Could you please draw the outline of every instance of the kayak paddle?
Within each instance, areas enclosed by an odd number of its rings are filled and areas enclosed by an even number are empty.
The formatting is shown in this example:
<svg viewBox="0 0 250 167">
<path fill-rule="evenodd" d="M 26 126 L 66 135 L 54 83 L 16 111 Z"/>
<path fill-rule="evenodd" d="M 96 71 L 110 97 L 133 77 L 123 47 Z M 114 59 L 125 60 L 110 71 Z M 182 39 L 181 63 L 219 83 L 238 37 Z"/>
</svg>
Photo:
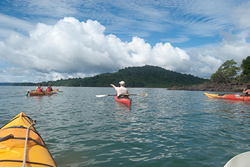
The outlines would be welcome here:
<svg viewBox="0 0 250 167">
<path fill-rule="evenodd" d="M 56 92 L 63 93 L 63 91 L 62 91 L 58 91 Z"/>
<path fill-rule="evenodd" d="M 145 97 L 149 94 L 146 93 L 141 93 L 143 94 L 128 94 L 131 96 L 136 95 L 140 96 Z M 96 97 L 100 97 L 111 96 L 117 96 L 115 95 L 96 95 Z"/>
<path fill-rule="evenodd" d="M 30 92 L 34 92 L 36 90 L 23 90 L 28 93 L 26 95 L 27 97 Z"/>
<path fill-rule="evenodd" d="M 26 92 L 35 92 L 37 90 L 23 90 Z M 51 92 L 56 92 L 63 93 L 63 91 L 58 91 L 58 89 L 54 90 Z"/>
<path fill-rule="evenodd" d="M 36 90 L 23 90 L 26 92 L 34 92 Z"/>
<path fill-rule="evenodd" d="M 60 93 L 63 93 L 63 91 L 51 91 L 54 93 L 58 93 L 56 92 Z"/>
<path fill-rule="evenodd" d="M 140 96 L 145 97 L 149 94 L 146 93 L 141 93 L 143 94 L 128 94 L 131 95 L 136 95 Z"/>
</svg>

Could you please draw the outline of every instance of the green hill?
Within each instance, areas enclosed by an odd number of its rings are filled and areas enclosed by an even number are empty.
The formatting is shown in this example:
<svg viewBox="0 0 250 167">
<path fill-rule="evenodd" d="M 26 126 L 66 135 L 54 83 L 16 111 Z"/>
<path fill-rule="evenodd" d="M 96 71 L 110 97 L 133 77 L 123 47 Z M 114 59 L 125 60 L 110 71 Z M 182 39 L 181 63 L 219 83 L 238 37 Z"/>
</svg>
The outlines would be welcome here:
<svg viewBox="0 0 250 167">
<path fill-rule="evenodd" d="M 120 69 L 118 72 L 112 73 L 106 73 L 94 76 L 95 77 L 77 78 L 71 78 L 63 80 L 63 79 L 55 81 L 42 82 L 45 86 L 50 83 L 54 86 L 74 86 L 79 87 L 77 86 L 88 87 L 109 87 L 111 83 L 112 83 L 118 86 L 119 81 L 124 80 L 126 83 L 126 87 L 158 87 L 169 88 L 175 86 L 181 86 L 194 85 L 203 83 L 209 80 L 201 78 L 188 74 L 183 74 L 175 72 L 159 67 L 146 65 L 142 67 L 129 67 L 124 69 Z M 13 84 L 13 86 L 18 86 L 20 85 L 25 86 L 25 84 L 31 85 L 31 83 L 19 83 L 17 84 Z"/>
</svg>

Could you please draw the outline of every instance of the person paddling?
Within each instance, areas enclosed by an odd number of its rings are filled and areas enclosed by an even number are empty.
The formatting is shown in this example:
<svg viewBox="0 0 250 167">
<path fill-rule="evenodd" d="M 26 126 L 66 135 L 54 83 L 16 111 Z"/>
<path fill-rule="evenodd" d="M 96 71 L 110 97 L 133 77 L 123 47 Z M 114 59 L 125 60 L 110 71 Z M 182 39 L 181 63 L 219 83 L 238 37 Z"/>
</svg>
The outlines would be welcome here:
<svg viewBox="0 0 250 167">
<path fill-rule="evenodd" d="M 129 89 L 125 88 L 125 82 L 124 81 L 120 81 L 120 83 L 119 81 L 120 87 L 116 87 L 115 85 L 111 84 L 111 85 L 117 92 L 117 97 L 120 98 L 130 98 L 128 97 L 129 95 L 128 90 Z"/>
<path fill-rule="evenodd" d="M 43 86 L 43 83 L 39 83 L 38 87 L 36 88 L 36 92 L 41 92 L 45 93 L 42 86 Z"/>
<path fill-rule="evenodd" d="M 48 83 L 48 88 L 47 86 L 46 91 L 50 92 L 53 91 L 52 86 L 51 88 L 51 83 Z"/>
<path fill-rule="evenodd" d="M 250 85 L 247 85 L 247 87 L 244 91 L 243 89 L 243 92 L 245 96 L 250 96 Z"/>
</svg>

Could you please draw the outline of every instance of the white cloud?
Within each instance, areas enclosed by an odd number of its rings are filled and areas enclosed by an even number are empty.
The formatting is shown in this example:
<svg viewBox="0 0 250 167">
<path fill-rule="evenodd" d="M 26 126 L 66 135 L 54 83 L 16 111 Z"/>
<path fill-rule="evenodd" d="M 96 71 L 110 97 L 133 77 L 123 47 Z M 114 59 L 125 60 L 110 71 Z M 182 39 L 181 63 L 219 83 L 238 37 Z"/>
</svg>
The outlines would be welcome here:
<svg viewBox="0 0 250 167">
<path fill-rule="evenodd" d="M 57 0 L 45 0 L 41 1 L 27 0 L 12 0 L 12 3 L 15 3 L 15 5 L 10 6 L 16 10 L 16 12 L 19 12 L 27 14 L 37 15 L 42 16 L 46 16 L 61 17 L 64 15 L 69 15 L 76 14 L 77 12 L 77 10 L 71 5 L 78 5 L 78 3 L 77 1 L 73 2 L 69 0 L 63 0 L 65 1 Z"/>
<path fill-rule="evenodd" d="M 250 18 L 249 20 L 250 12 L 250 1 L 242 3 L 242 5 L 238 6 L 232 13 L 232 15 L 231 15 L 234 20 L 236 26 L 237 25 L 240 29 L 244 29 L 248 28 L 249 30 L 250 26 Z"/>
<path fill-rule="evenodd" d="M 201 1 L 193 0 L 188 1 L 184 0 L 156 1 L 149 1 L 141 0 L 133 1 L 129 0 L 125 1 L 116 1 L 108 0 L 104 1 L 100 0 L 90 1 L 77 1 L 63 0 L 65 1 L 57 0 L 53 1 L 49 0 L 40 1 L 28 0 L 15 0 L 7 2 L 15 4 L 16 5 L 9 5 L 8 9 L 2 8 L 3 13 L 7 13 L 10 9 L 21 15 L 19 17 L 32 22 L 42 22 L 46 24 L 54 24 L 54 19 L 58 20 L 62 18 L 71 16 L 84 21 L 88 19 L 97 20 L 107 28 L 106 33 L 114 33 L 124 39 L 134 36 L 145 37 L 153 37 L 154 33 L 174 33 L 178 30 L 178 34 L 185 36 L 192 35 L 196 35 L 204 37 L 213 36 L 217 35 L 219 30 L 231 28 L 232 24 L 231 16 L 229 13 L 233 13 L 237 21 L 238 20 L 248 21 L 247 17 L 242 17 L 243 13 L 239 6 L 239 11 L 234 14 L 233 11 L 241 2 L 222 0 L 205 0 Z M 246 6 L 244 15 L 248 16 L 247 9 Z M 242 7 L 243 8 L 245 4 L 250 4 L 246 2 Z M 168 36 L 164 36 L 164 38 L 169 38 Z"/>
<path fill-rule="evenodd" d="M 223 37 L 224 35 L 223 42 L 218 46 L 210 45 L 202 46 L 204 47 L 190 49 L 188 52 L 192 60 L 192 69 L 188 72 L 198 76 L 202 75 L 206 78 L 210 78 L 211 74 L 212 74 L 218 70 L 218 69 L 225 61 L 233 59 L 236 61 L 238 66 L 240 66 L 242 62 L 242 60 L 246 58 L 248 56 L 250 56 L 250 43 L 246 42 L 246 40 L 237 36 L 228 33 L 224 33 Z"/>
<path fill-rule="evenodd" d="M 154 65 L 160 65 L 160 66 L 170 70 L 177 71 L 183 71 L 187 70 L 188 67 L 186 65 L 185 60 L 189 62 L 190 58 L 185 51 L 177 47 L 175 48 L 169 43 L 161 44 L 163 43 L 158 43 L 153 47 L 152 52 L 152 60 L 150 60 L 154 62 L 153 66 Z"/>
<path fill-rule="evenodd" d="M 172 38 L 167 38 L 161 39 L 161 41 L 173 43 L 181 43 L 186 42 L 190 40 L 190 38 L 183 36 L 184 37 Z"/>
<path fill-rule="evenodd" d="M 28 76 L 30 77 L 31 73 L 30 74 L 29 70 L 24 70 L 20 68 L 18 68 L 11 66 L 13 67 L 6 67 L 2 69 L 0 69 L 0 82 L 14 82 L 19 81 L 19 82 L 25 79 L 27 79 L 27 75 Z M 32 82 L 34 79 L 35 78 L 32 78 Z"/>
<path fill-rule="evenodd" d="M 12 10 L 20 13 L 27 17 L 23 18 L 42 22 L 48 24 L 45 19 L 58 19 L 70 16 L 83 20 L 91 19 L 96 20 L 105 25 L 108 33 L 124 34 L 130 36 L 133 34 L 137 34 L 136 36 L 144 37 L 145 35 L 149 36 L 154 32 L 162 33 L 168 31 L 174 31 L 178 27 L 182 27 L 179 31 L 182 35 L 193 34 L 203 36 L 209 36 L 217 34 L 217 30 L 224 28 L 231 24 L 230 15 L 228 14 L 233 8 L 235 4 L 233 1 L 219 0 L 188 1 L 184 0 L 156 1 L 149 1 L 141 0 L 133 1 L 129 0 L 125 1 L 116 1 L 108 0 L 104 1 L 100 0 L 90 1 L 77 1 L 63 0 L 65 1 L 57 0 L 52 1 L 50 0 L 39 1 L 29 0 L 14 0 L 12 5 L 8 6 Z M 2 11 L 7 10 L 3 8 Z"/>
<path fill-rule="evenodd" d="M 46 79 L 50 78 L 60 78 L 59 73 L 83 73 L 81 76 L 90 75 L 94 73 L 110 72 L 122 68 L 130 66 L 135 66 L 148 64 L 161 66 L 171 70 L 179 70 L 183 71 L 187 67 L 182 63 L 186 60 L 189 61 L 189 57 L 185 51 L 179 48 L 175 48 L 169 43 L 158 43 L 153 48 L 141 38 L 134 37 L 131 42 L 123 42 L 114 35 L 104 35 L 105 27 L 96 21 L 89 20 L 86 22 L 79 22 L 76 18 L 69 17 L 61 20 L 53 26 L 39 23 L 35 30 L 31 31 L 29 37 L 13 35 L 0 44 L 0 55 L 1 59 L 21 68 L 41 72 L 46 74 Z"/>
<path fill-rule="evenodd" d="M 0 13 L 0 38 L 4 38 L 8 37 L 12 34 L 18 34 L 25 33 L 33 29 L 34 27 L 34 25 L 26 21 L 13 17 L 6 15 Z"/>
<path fill-rule="evenodd" d="M 5 27 L 4 26 L 8 27 L 12 27 L 16 29 L 25 30 L 23 31 L 29 30 L 35 27 L 30 23 L 23 20 L 19 19 L 15 17 L 13 17 L 6 15 L 0 13 L 0 21 L 1 27 Z"/>
</svg>

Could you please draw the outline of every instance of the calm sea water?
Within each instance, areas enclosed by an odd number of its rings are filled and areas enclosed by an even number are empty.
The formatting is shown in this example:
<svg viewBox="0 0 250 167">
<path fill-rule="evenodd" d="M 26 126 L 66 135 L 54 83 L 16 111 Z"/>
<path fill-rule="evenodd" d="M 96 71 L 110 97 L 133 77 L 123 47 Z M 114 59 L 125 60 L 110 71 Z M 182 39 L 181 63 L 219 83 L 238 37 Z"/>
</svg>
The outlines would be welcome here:
<svg viewBox="0 0 250 167">
<path fill-rule="evenodd" d="M 49 96 L 35 97 L 27 97 L 25 90 L 33 89 L 36 87 L 26 87 L 0 86 L 0 91 L 2 95 L 0 97 L 0 126 L 2 126 L 19 113 L 23 112 L 32 118 L 37 120 L 35 127 L 42 136 L 55 160 L 59 167 L 80 167 L 84 166 L 93 167 L 118 167 L 116 166 L 137 167 L 219 167 L 224 165 L 229 159 L 238 154 L 250 150 L 249 146 L 250 130 L 250 102 L 209 99 L 202 92 L 196 91 L 169 91 L 165 89 L 129 88 L 129 92 L 133 94 L 148 93 L 148 97 L 132 96 L 132 106 L 130 107 L 116 103 L 113 96 L 98 98 L 94 95 L 103 94 L 115 94 L 114 88 L 100 88 L 56 87 L 64 93 Z"/>
</svg>

